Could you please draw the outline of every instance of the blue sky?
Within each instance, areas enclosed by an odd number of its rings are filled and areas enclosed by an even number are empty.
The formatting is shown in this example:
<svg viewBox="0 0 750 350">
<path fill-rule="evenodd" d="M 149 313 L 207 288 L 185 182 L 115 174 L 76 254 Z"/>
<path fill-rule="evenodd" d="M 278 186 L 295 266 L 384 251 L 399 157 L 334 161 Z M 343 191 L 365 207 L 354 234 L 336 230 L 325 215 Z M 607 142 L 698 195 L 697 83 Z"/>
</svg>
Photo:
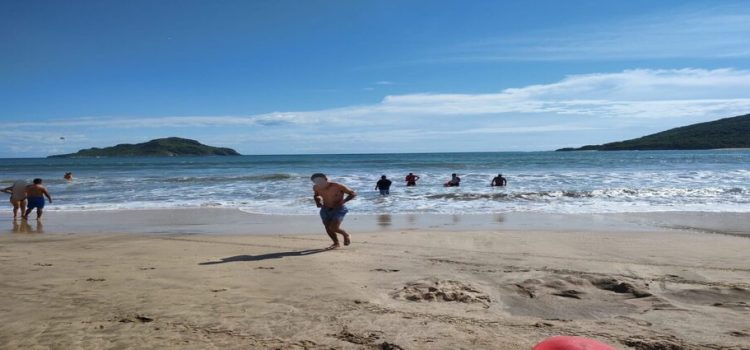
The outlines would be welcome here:
<svg viewBox="0 0 750 350">
<path fill-rule="evenodd" d="M 245 154 L 477 151 L 531 151 L 614 141 L 687 124 L 750 113 L 750 3 L 746 1 L 340 1 L 55 1 L 1 0 L 0 5 L 0 117 L 0 157 L 32 157 L 170 136 L 192 137 L 208 144 L 232 147 Z"/>
</svg>

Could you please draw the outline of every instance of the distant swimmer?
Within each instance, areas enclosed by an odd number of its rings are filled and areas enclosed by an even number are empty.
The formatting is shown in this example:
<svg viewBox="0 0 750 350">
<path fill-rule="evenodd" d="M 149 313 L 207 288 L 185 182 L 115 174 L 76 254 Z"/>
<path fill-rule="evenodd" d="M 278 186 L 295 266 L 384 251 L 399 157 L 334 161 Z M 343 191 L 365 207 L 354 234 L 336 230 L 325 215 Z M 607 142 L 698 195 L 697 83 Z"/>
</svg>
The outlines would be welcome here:
<svg viewBox="0 0 750 350">
<path fill-rule="evenodd" d="M 357 196 L 356 192 L 344 185 L 334 182 L 329 182 L 327 176 L 321 173 L 317 173 L 310 176 L 313 183 L 314 199 L 317 206 L 320 210 L 320 216 L 327 233 L 334 243 L 328 248 L 335 249 L 340 247 L 337 234 L 341 234 L 344 238 L 344 245 L 349 246 L 351 235 L 340 227 L 348 210 L 344 204 L 353 199 Z"/>
<path fill-rule="evenodd" d="M 452 177 L 449 181 L 444 184 L 445 187 L 456 187 L 460 186 L 460 180 L 461 182 L 460 176 L 459 178 L 455 172 L 454 174 L 453 172 Z"/>
<path fill-rule="evenodd" d="M 406 185 L 407 186 L 416 186 L 416 180 L 417 182 L 420 178 L 419 176 L 412 174 L 414 173 L 410 173 L 405 177 Z"/>
<path fill-rule="evenodd" d="M 16 180 L 12 186 L 3 189 L 2 192 L 10 194 L 10 202 L 13 207 L 13 219 L 17 218 L 19 209 L 22 217 L 25 211 L 26 203 L 26 191 L 27 183 L 22 180 Z"/>
<path fill-rule="evenodd" d="M 379 191 L 382 196 L 388 195 L 389 194 L 389 190 L 392 183 L 392 181 L 388 179 L 387 179 L 386 175 L 382 175 L 379 181 L 377 181 L 375 188 Z"/>
<path fill-rule="evenodd" d="M 42 184 L 42 179 L 38 178 L 33 180 L 33 184 L 26 187 L 27 201 L 27 208 L 23 218 L 28 218 L 28 215 L 34 210 L 32 209 L 37 209 L 37 219 L 40 219 L 43 213 L 43 209 L 45 205 L 45 196 L 52 204 L 52 199 L 46 188 Z"/>
<path fill-rule="evenodd" d="M 493 178 L 491 184 L 491 186 L 498 186 L 503 187 L 507 185 L 507 179 L 502 176 L 502 174 L 498 174 L 498 176 Z"/>
<path fill-rule="evenodd" d="M 64 179 L 68 181 L 72 181 L 73 180 L 73 176 L 72 172 L 66 172 L 64 175 Z"/>
</svg>

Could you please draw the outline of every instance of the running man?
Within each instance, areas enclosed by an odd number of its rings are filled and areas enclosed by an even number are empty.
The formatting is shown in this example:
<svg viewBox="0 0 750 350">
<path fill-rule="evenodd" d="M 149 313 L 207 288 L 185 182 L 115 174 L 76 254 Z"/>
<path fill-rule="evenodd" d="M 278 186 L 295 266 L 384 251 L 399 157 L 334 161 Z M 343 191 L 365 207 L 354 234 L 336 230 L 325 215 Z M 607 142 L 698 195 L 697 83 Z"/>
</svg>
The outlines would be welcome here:
<svg viewBox="0 0 750 350">
<path fill-rule="evenodd" d="M 502 174 L 498 174 L 498 176 L 493 178 L 491 182 L 491 186 L 496 187 L 494 186 L 498 186 L 503 187 L 507 185 L 507 179 L 502 176 Z"/>
<path fill-rule="evenodd" d="M 10 194 L 10 202 L 13 207 L 13 218 L 17 219 L 19 208 L 21 216 L 23 216 L 25 211 L 26 203 L 26 189 L 27 185 L 25 181 L 21 180 L 18 180 L 11 186 L 3 189 L 2 192 Z"/>
<path fill-rule="evenodd" d="M 29 214 L 36 208 L 37 210 L 37 220 L 41 219 L 43 213 L 43 209 L 45 205 L 44 197 L 48 197 L 47 198 L 51 204 L 52 203 L 52 199 L 47 190 L 42 184 L 42 179 L 38 178 L 33 180 L 33 184 L 26 187 L 27 201 L 27 208 L 23 218 L 27 219 Z"/>
<path fill-rule="evenodd" d="M 378 181 L 377 182 L 375 188 L 379 191 L 382 196 L 385 196 L 389 194 L 389 190 L 392 183 L 392 181 L 388 179 L 387 179 L 386 175 L 382 175 L 380 180 Z"/>
<path fill-rule="evenodd" d="M 356 192 L 344 185 L 334 182 L 329 182 L 325 174 L 320 173 L 316 173 L 311 176 L 313 184 L 314 199 L 317 207 L 320 208 L 320 215 L 327 233 L 334 243 L 328 249 L 335 249 L 340 247 L 337 234 L 341 234 L 344 238 L 344 245 L 349 246 L 351 235 L 340 227 L 348 210 L 344 204 L 353 199 L 357 196 Z"/>
<path fill-rule="evenodd" d="M 406 185 L 407 186 L 416 186 L 416 180 L 417 182 L 420 178 L 419 176 L 412 174 L 414 173 L 410 173 L 405 177 Z"/>
</svg>

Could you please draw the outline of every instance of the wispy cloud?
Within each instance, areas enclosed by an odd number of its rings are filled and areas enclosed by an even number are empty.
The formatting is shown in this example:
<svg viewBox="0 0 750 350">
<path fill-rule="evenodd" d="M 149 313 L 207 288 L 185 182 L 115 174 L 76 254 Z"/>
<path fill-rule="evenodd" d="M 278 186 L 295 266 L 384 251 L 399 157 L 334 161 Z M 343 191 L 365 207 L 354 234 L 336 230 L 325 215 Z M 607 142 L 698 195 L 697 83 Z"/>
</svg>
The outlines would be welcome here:
<svg viewBox="0 0 750 350">
<path fill-rule="evenodd" d="M 506 89 L 496 93 L 474 94 L 444 94 L 422 93 L 386 96 L 380 103 L 312 111 L 292 111 L 243 116 L 177 116 L 146 118 L 85 118 L 31 122 L 7 123 L 11 127 L 88 127 L 113 128 L 219 127 L 224 126 L 235 127 L 314 126 L 324 122 L 360 126 L 390 123 L 404 116 L 462 116 L 531 113 L 541 113 L 551 115 L 593 115 L 610 118 L 672 118 L 698 116 L 720 113 L 736 113 L 750 110 L 750 70 L 724 69 L 711 70 L 695 69 L 660 70 L 638 69 L 612 73 L 603 73 L 569 76 L 558 82 Z"/>
<path fill-rule="evenodd" d="M 548 31 L 542 31 L 524 36 L 484 38 L 446 49 L 421 62 L 537 60 L 541 61 L 554 60 L 646 59 L 677 58 L 729 58 L 750 57 L 750 7 L 745 3 L 728 5 L 717 2 L 710 6 L 681 8 L 670 12 L 664 12 L 614 21 L 591 23 Z"/>
<path fill-rule="evenodd" d="M 365 148 L 369 145 L 416 143 L 420 140 L 450 137 L 459 147 L 462 140 L 467 142 L 494 135 L 529 135 L 595 131 L 635 122 L 646 128 L 650 126 L 683 124 L 679 120 L 701 121 L 742 114 L 750 112 L 750 71 L 730 69 L 688 69 L 666 70 L 635 69 L 618 72 L 568 76 L 556 82 L 508 89 L 493 93 L 475 94 L 445 94 L 423 93 L 386 96 L 378 103 L 312 111 L 293 111 L 241 116 L 197 116 L 84 118 L 35 122 L 7 123 L 3 136 L 23 135 L 32 130 L 46 139 L 71 133 L 92 139 L 108 130 L 122 130 L 122 134 L 144 131 L 166 135 L 189 130 L 202 134 L 214 129 L 214 134 L 227 135 L 216 139 L 225 145 L 246 140 L 264 141 L 264 149 L 285 149 L 290 152 L 307 147 L 304 143 L 348 142 L 352 145 Z M 4 137 L 0 144 L 16 142 L 18 138 Z M 42 144 L 59 149 L 58 144 Z"/>
</svg>

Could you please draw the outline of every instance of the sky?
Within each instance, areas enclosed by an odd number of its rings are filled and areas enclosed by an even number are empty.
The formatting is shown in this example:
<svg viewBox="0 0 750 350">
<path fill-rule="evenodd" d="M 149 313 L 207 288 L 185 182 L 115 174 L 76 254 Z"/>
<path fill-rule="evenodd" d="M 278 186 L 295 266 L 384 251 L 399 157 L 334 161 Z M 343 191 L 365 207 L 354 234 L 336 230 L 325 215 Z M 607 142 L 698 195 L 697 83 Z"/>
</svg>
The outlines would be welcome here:
<svg viewBox="0 0 750 350">
<path fill-rule="evenodd" d="M 541 151 L 623 140 L 684 125 L 750 113 L 750 1 L 595 0 L 563 1 L 410 1 L 302 0 L 294 1 L 100 0 L 82 1 L 0 0 L 0 157 L 37 157 L 171 136 L 189 137 L 214 146 L 231 147 L 244 154 L 372 153 L 410 152 Z"/>
</svg>

